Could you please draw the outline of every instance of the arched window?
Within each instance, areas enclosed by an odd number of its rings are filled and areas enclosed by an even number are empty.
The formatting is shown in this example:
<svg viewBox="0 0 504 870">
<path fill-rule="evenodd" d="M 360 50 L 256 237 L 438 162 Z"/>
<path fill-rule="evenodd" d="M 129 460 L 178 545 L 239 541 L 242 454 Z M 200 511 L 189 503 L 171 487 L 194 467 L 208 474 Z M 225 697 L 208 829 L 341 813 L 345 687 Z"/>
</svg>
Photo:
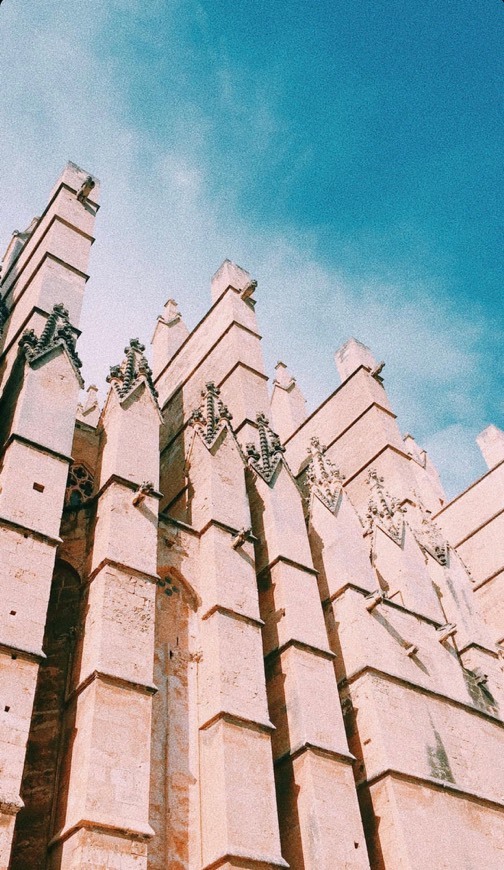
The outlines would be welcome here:
<svg viewBox="0 0 504 870">
<path fill-rule="evenodd" d="M 89 500 L 93 494 L 94 486 L 94 480 L 93 476 L 86 466 L 80 463 L 73 463 L 70 468 L 67 483 L 65 502 L 65 506 L 77 506 L 82 504 Z"/>
</svg>

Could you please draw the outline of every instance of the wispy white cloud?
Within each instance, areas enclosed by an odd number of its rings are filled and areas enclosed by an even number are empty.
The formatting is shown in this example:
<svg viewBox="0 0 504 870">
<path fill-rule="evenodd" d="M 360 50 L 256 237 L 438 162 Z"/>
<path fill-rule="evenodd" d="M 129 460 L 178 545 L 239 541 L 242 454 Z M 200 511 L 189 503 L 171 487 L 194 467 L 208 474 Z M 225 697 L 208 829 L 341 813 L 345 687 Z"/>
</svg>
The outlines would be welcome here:
<svg viewBox="0 0 504 870">
<path fill-rule="evenodd" d="M 365 273 L 357 280 L 328 267 L 317 255 L 316 235 L 254 222 L 237 206 L 236 187 L 241 178 L 224 177 L 216 191 L 215 151 L 207 147 L 213 120 L 198 106 L 167 106 L 176 146 L 161 145 L 129 111 L 120 61 L 102 48 L 112 12 L 132 17 L 171 14 L 175 33 L 177 4 L 140 4 L 132 0 L 80 3 L 46 3 L 37 21 L 26 6 L 7 4 L 2 12 L 8 37 L 0 64 L 4 101 L 0 162 L 3 168 L 0 230 L 6 244 L 13 227 L 23 228 L 41 207 L 65 159 L 72 159 L 102 178 L 104 204 L 97 221 L 97 235 L 83 315 L 80 348 L 86 380 L 103 385 L 108 366 L 120 360 L 125 341 L 135 334 L 148 344 L 156 317 L 167 297 L 175 294 L 190 326 L 194 326 L 209 305 L 209 277 L 227 255 L 259 278 L 258 309 L 269 372 L 280 356 L 292 368 L 313 409 L 338 383 L 331 355 L 352 334 L 371 346 L 377 358 L 387 360 L 386 381 L 403 429 L 414 431 L 431 451 L 452 494 L 482 470 L 472 440 L 476 431 L 470 421 L 484 414 L 479 389 L 482 365 L 479 343 L 485 320 L 474 321 L 426 286 L 381 281 Z M 260 80 L 242 105 L 243 84 L 224 61 L 217 68 L 220 100 L 236 108 L 236 125 L 247 125 L 258 149 L 266 150 L 288 133 L 275 113 L 274 97 Z M 205 10 L 194 4 L 201 26 L 205 26 Z M 300 152 L 299 161 L 310 160 L 310 154 Z"/>
</svg>

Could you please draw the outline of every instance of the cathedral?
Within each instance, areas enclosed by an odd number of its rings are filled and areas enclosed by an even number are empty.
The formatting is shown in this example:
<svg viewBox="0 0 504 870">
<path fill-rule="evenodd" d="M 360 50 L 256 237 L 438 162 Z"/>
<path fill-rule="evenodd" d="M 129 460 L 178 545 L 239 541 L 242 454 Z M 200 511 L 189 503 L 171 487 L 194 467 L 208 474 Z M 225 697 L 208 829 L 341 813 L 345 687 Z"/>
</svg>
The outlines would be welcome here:
<svg viewBox="0 0 504 870">
<path fill-rule="evenodd" d="M 270 389 L 260 345 L 260 291 L 249 273 L 227 259 L 212 278 L 208 312 L 190 333 L 173 298 L 153 325 L 152 353 L 133 338 L 108 375 L 108 395 L 101 409 L 94 385 L 83 395 L 78 350 L 79 321 L 99 200 L 99 180 L 68 162 L 42 213 L 23 233 L 15 231 L 4 256 L 0 288 L 0 870 L 281 870 L 502 870 L 504 863 L 504 462 L 504 433 L 491 425 L 477 438 L 489 470 L 465 491 L 448 501 L 433 463 L 411 435 L 401 433 L 388 399 L 383 368 L 365 345 L 351 337 L 334 355 L 341 383 L 310 416 L 292 372 L 280 361 Z"/>
</svg>

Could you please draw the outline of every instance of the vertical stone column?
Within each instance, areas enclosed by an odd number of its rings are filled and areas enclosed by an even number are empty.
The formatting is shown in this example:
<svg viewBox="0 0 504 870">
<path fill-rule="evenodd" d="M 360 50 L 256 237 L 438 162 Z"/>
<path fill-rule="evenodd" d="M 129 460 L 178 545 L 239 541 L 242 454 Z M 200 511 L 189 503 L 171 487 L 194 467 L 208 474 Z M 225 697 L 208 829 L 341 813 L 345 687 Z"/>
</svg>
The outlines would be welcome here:
<svg viewBox="0 0 504 870">
<path fill-rule="evenodd" d="M 279 361 L 275 368 L 276 375 L 273 384 L 273 391 L 271 401 L 271 409 L 273 424 L 282 442 L 286 440 L 306 419 L 306 402 L 303 395 L 290 371 L 283 362 Z"/>
<path fill-rule="evenodd" d="M 150 735 L 154 631 L 154 610 L 156 582 L 160 415 L 143 346 L 136 339 L 125 349 L 126 357 L 122 365 L 112 368 L 109 379 L 112 384 L 102 418 L 102 448 L 100 482 L 82 643 L 66 725 L 67 750 L 62 772 L 56 834 L 52 842 L 52 866 L 111 866 L 119 860 L 123 868 L 147 868 L 147 840 L 154 834 L 148 823 L 149 799 Z"/>
<path fill-rule="evenodd" d="M 501 825 L 501 777 L 495 768 L 489 776 L 486 758 L 497 751 L 502 723 L 499 716 L 502 694 L 496 652 L 492 651 L 483 625 L 471 605 L 470 582 L 462 563 L 433 522 L 431 514 L 408 475 L 408 465 L 396 451 L 390 451 L 388 467 L 392 484 L 376 462 L 368 460 L 363 489 L 352 491 L 359 496 L 363 525 L 350 515 L 347 482 L 338 477 L 323 448 L 312 440 L 310 465 L 301 477 L 310 485 L 310 539 L 326 613 L 330 647 L 337 653 L 336 668 L 349 747 L 358 760 L 354 770 L 371 865 L 416 868 L 442 865 L 455 867 L 468 860 L 473 866 L 498 864 L 500 832 L 492 842 L 485 838 L 484 856 L 478 857 L 475 831 L 488 824 Z M 481 728 L 480 717 L 485 717 L 485 741 L 468 738 Z M 317 414 L 326 427 L 325 436 L 330 437 L 329 421 L 322 405 Z M 351 443 L 341 455 L 352 470 Z M 362 449 L 356 438 L 356 453 Z M 339 453 L 335 442 L 333 456 Z"/>
<path fill-rule="evenodd" d="M 93 234 L 95 218 L 99 208 L 99 183 L 76 165 L 69 161 L 52 192 L 48 204 L 40 217 L 35 218 L 24 233 L 16 232 L 4 258 L 0 293 L 3 297 L 4 317 L 0 314 L 0 321 L 9 315 L 0 338 L 0 381 L 2 388 L 12 390 L 12 368 L 16 359 L 17 345 L 24 329 L 33 328 L 39 333 L 55 304 L 63 303 L 68 310 L 71 323 L 78 327 L 91 245 L 95 242 Z"/>
<path fill-rule="evenodd" d="M 64 497 L 78 396 L 82 382 L 79 372 L 80 362 L 75 351 L 76 332 L 70 325 L 67 312 L 62 305 L 55 305 L 39 339 L 31 329 L 21 340 L 22 351 L 17 360 L 21 384 L 20 392 L 11 411 L 10 432 L 5 445 L 0 476 L 0 596 L 2 603 L 0 622 L 1 693 L 0 772 L 0 866 L 7 867 L 16 812 L 23 806 L 19 795 L 39 663 L 43 659 L 42 644 Z"/>
<path fill-rule="evenodd" d="M 198 668 L 198 687 L 202 845 L 201 867 L 206 868 L 262 867 L 277 868 L 288 866 L 281 857 L 271 752 L 271 723 L 268 716 L 261 638 L 261 628 L 251 535 L 251 522 L 245 487 L 244 460 L 229 424 L 230 414 L 219 398 L 219 390 L 211 383 L 207 383 L 202 408 L 193 414 L 191 422 L 193 433 L 186 461 L 191 493 L 189 508 L 190 523 L 200 533 L 200 622 L 201 658 Z"/>
<path fill-rule="evenodd" d="M 189 331 L 183 320 L 177 304 L 174 299 L 170 299 L 165 303 L 163 315 L 158 317 L 151 344 L 153 349 L 153 375 L 154 379 L 162 371 L 189 335 Z"/>
<path fill-rule="evenodd" d="M 258 415 L 259 452 L 253 444 L 248 446 L 250 469 L 249 492 L 254 533 L 257 538 L 257 567 L 260 590 L 261 615 L 265 623 L 263 633 L 269 709 L 275 728 L 273 743 L 283 853 L 291 867 L 303 867 L 307 870 L 328 870 L 337 866 L 366 868 L 368 863 L 354 785 L 351 756 L 347 744 L 333 667 L 334 654 L 329 648 L 317 586 L 317 573 L 313 566 L 299 491 L 282 456 L 282 446 L 263 416 Z"/>
</svg>

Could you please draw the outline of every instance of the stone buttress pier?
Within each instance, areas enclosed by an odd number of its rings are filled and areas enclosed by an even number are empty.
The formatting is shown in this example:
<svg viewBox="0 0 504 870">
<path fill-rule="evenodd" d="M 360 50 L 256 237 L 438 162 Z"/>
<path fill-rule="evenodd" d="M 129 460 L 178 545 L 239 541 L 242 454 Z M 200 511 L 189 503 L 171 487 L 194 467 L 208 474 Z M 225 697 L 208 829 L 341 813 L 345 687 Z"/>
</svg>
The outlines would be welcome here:
<svg viewBox="0 0 504 870">
<path fill-rule="evenodd" d="M 264 415 L 258 415 L 258 441 L 248 445 L 249 465 L 248 477 L 253 529 L 256 540 L 256 565 L 260 596 L 269 709 L 274 726 L 273 747 L 283 854 L 290 866 L 326 870 L 336 866 L 368 868 L 364 838 L 354 787 L 352 768 L 353 759 L 346 738 L 334 671 L 334 654 L 328 646 L 322 609 L 317 587 L 317 572 L 314 568 L 305 524 L 301 494 L 283 457 L 283 448 Z"/>
<path fill-rule="evenodd" d="M 401 867 L 419 870 L 427 866 L 499 866 L 503 852 L 504 814 L 501 773 L 492 768 L 490 758 L 498 756 L 504 735 L 502 717 L 503 683 L 498 651 L 476 607 L 471 580 L 463 563 L 432 518 L 445 501 L 437 475 L 407 437 L 403 442 L 385 393 L 382 372 L 367 348 L 352 340 L 335 356 L 344 382 L 286 441 L 286 455 L 309 499 L 309 534 L 331 649 L 336 653 L 335 665 L 350 750 L 357 757 L 356 782 L 371 867 Z"/>
<path fill-rule="evenodd" d="M 73 164 L 68 164 L 41 217 L 13 236 L 4 257 L 0 301 L 0 870 L 281 870 L 400 870 L 500 868 L 504 866 L 504 702 L 503 599 L 504 432 L 491 425 L 478 438 L 490 470 L 449 503 L 431 459 L 410 434 L 402 435 L 385 389 L 384 363 L 354 337 L 335 353 L 342 384 L 309 414 L 297 380 L 284 362 L 277 363 L 270 399 L 255 311 L 257 284 L 245 270 L 226 259 L 211 280 L 211 308 L 190 332 L 174 299 L 168 299 L 153 331 L 151 369 L 140 339 L 130 340 L 121 363 L 111 368 L 104 408 L 93 384 L 79 404 L 81 362 L 77 354 L 78 324 L 98 198 L 98 182 Z"/>
<path fill-rule="evenodd" d="M 0 617 L 1 698 L 0 717 L 0 867 L 8 867 L 16 813 L 23 807 L 20 791 L 39 665 L 44 658 L 42 645 L 66 485 L 81 378 L 80 361 L 75 350 L 82 299 L 95 215 L 98 209 L 98 186 L 93 179 L 89 199 L 78 200 L 78 194 L 88 176 L 73 164 L 68 164 L 52 193 L 49 204 L 41 217 L 34 219 L 25 233 L 15 232 L 4 259 L 1 285 L 0 344 L 0 579 L 2 610 Z"/>
<path fill-rule="evenodd" d="M 76 659 L 71 698 L 66 712 L 67 734 L 72 729 L 75 736 L 67 741 L 57 818 L 57 831 L 52 841 L 51 867 L 82 866 L 112 866 L 119 853 L 122 868 L 147 868 L 147 841 L 155 834 L 149 823 L 150 732 L 153 683 L 154 637 L 154 607 L 157 584 L 157 539 L 159 491 L 159 428 L 161 419 L 148 363 L 138 340 L 132 340 L 126 349 L 123 364 L 112 368 L 108 380 L 112 383 L 99 425 L 101 448 L 94 538 L 86 579 L 87 584 L 80 652 Z"/>
</svg>

